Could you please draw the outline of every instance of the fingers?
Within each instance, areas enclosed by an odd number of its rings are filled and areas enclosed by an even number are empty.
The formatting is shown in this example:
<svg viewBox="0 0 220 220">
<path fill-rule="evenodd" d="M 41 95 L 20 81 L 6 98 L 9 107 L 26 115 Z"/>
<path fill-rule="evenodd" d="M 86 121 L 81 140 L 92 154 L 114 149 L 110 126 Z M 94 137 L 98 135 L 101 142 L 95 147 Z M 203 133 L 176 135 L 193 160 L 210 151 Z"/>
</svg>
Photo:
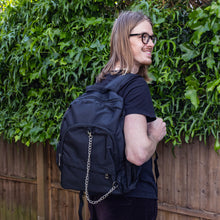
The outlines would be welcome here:
<svg viewBox="0 0 220 220">
<path fill-rule="evenodd" d="M 163 137 L 162 138 L 167 134 L 166 129 L 166 124 L 162 119 L 162 125 L 161 123 L 162 129 L 162 133 Z"/>
<path fill-rule="evenodd" d="M 162 118 L 157 118 L 156 120 L 149 123 L 148 124 L 148 135 L 152 137 L 153 137 L 154 141 L 155 140 L 161 141 L 167 133 L 166 130 L 166 124 L 163 120 Z"/>
</svg>

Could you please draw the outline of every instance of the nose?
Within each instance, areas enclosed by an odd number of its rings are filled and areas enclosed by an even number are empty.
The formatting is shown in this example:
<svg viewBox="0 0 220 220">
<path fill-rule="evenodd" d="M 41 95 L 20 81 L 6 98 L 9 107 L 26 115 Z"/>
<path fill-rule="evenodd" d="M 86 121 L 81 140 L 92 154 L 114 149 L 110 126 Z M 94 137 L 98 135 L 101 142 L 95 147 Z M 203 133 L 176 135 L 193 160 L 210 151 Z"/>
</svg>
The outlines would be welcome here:
<svg viewBox="0 0 220 220">
<path fill-rule="evenodd" d="M 148 44 L 146 45 L 151 45 L 153 48 L 155 44 L 154 43 L 152 39 L 153 38 L 150 38 Z"/>
</svg>

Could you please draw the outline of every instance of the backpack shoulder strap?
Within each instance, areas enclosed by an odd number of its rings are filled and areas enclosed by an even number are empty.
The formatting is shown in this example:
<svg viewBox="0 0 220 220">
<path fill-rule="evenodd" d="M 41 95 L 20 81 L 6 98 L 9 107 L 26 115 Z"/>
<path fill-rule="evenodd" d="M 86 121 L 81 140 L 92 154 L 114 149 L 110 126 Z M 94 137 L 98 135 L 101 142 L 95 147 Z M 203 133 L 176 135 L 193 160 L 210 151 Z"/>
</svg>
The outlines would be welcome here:
<svg viewBox="0 0 220 220">
<path fill-rule="evenodd" d="M 135 79 L 136 77 L 136 75 L 135 74 L 127 73 L 128 74 L 120 75 L 107 84 L 105 87 L 107 89 L 115 91 L 116 93 L 125 85 L 129 82 Z"/>
<path fill-rule="evenodd" d="M 159 170 L 157 162 L 158 158 L 158 154 L 156 150 L 155 152 L 155 159 L 154 160 L 155 170 L 156 182 L 158 180 L 159 176 Z"/>
<path fill-rule="evenodd" d="M 79 220 L 83 220 L 82 213 L 82 209 L 84 205 L 83 196 L 83 191 L 80 191 L 79 196 L 79 200 L 80 200 L 78 212 Z"/>
</svg>

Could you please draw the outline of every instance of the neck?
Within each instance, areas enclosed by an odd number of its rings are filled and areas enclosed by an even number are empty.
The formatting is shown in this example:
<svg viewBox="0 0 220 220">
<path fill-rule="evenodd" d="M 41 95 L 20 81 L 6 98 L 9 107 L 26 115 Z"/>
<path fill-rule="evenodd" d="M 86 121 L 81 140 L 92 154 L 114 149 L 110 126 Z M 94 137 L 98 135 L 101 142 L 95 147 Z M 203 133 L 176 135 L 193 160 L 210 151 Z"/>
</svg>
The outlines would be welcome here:
<svg viewBox="0 0 220 220">
<path fill-rule="evenodd" d="M 118 71 L 124 69 L 122 68 L 121 67 L 121 66 L 119 62 L 117 62 L 113 69 L 114 71 Z M 131 73 L 136 74 L 138 73 L 139 69 L 140 68 L 136 65 L 135 64 L 131 70 Z"/>
</svg>

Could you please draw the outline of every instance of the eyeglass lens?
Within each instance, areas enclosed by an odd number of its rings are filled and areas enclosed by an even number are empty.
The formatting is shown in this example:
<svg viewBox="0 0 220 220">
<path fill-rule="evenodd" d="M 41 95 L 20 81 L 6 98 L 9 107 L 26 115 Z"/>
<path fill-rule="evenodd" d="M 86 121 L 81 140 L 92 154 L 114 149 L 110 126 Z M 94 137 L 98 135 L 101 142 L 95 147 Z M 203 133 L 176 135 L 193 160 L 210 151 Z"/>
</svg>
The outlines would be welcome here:
<svg viewBox="0 0 220 220">
<path fill-rule="evenodd" d="M 156 42 L 156 37 L 155 36 L 151 36 L 146 33 L 143 33 L 142 36 L 142 41 L 144 44 L 148 44 L 150 40 L 150 38 L 155 45 Z"/>
</svg>

